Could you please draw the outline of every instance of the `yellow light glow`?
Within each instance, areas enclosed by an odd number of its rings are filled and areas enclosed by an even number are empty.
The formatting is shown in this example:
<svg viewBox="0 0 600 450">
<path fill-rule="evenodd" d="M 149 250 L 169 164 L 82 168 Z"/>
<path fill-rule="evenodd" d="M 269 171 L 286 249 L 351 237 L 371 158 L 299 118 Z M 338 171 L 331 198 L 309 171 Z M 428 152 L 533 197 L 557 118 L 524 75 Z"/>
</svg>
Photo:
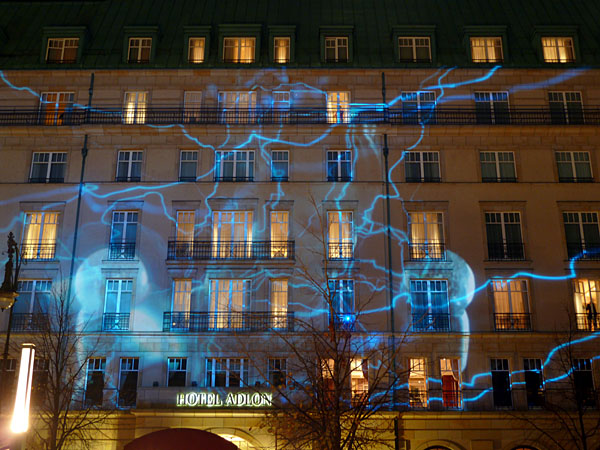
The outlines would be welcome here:
<svg viewBox="0 0 600 450">
<path fill-rule="evenodd" d="M 11 431 L 14 433 L 23 433 L 27 431 L 29 426 L 29 412 L 33 370 L 35 350 L 35 344 L 23 344 L 22 350 L 17 389 L 14 410 L 11 425 Z"/>
</svg>

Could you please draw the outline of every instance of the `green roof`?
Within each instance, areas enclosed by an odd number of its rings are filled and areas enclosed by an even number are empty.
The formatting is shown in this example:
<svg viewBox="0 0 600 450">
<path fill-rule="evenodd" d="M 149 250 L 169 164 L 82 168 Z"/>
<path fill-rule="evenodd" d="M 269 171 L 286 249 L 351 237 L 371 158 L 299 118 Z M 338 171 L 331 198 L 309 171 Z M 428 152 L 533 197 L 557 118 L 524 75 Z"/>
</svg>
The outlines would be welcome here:
<svg viewBox="0 0 600 450">
<path fill-rule="evenodd" d="M 206 62 L 195 67 L 232 67 L 219 61 L 219 27 L 228 24 L 261 24 L 260 51 L 257 62 L 247 67 L 273 67 L 269 59 L 268 25 L 295 26 L 295 58 L 289 67 L 355 67 L 374 68 L 415 66 L 399 63 L 396 58 L 393 37 L 409 26 L 434 27 L 434 62 L 423 66 L 482 66 L 471 63 L 468 52 L 468 37 L 470 30 L 505 30 L 505 67 L 554 67 L 540 61 L 539 36 L 549 33 L 568 33 L 573 35 L 577 54 L 577 65 L 600 66 L 600 1 L 596 0 L 105 0 L 101 1 L 0 2 L 0 69 L 24 69 L 47 68 L 42 56 L 49 27 L 85 27 L 84 45 L 79 63 L 62 65 L 64 69 L 77 68 L 103 69 L 133 67 L 124 62 L 124 42 L 131 27 L 148 27 L 157 31 L 153 60 L 147 64 L 133 65 L 142 68 L 169 68 L 188 67 L 183 27 L 210 26 L 210 36 Z M 354 54 L 350 63 L 328 64 L 322 62 L 320 31 L 335 27 L 348 26 Z"/>
</svg>

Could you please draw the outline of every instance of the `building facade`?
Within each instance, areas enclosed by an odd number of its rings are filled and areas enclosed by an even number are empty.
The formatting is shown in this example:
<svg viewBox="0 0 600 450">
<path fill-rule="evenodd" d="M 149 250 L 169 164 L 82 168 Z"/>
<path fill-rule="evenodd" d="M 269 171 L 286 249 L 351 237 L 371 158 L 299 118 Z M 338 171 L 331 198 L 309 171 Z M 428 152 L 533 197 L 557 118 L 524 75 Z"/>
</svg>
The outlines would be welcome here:
<svg viewBox="0 0 600 450">
<path fill-rule="evenodd" d="M 597 418 L 598 349 L 600 261 L 599 199 L 600 115 L 598 8 L 592 1 L 472 2 L 341 2 L 240 2 L 234 7 L 217 1 L 93 1 L 0 4 L 0 231 L 15 233 L 24 260 L 11 328 L 14 342 L 26 342 L 38 329 L 54 285 L 70 283 L 75 312 L 88 340 L 99 342 L 86 367 L 81 393 L 89 403 L 113 410 L 93 448 L 120 449 L 137 438 L 168 428 L 195 428 L 223 436 L 245 449 L 278 449 L 277 436 L 261 427 L 271 384 L 285 374 L 289 353 L 279 339 L 299 331 L 295 324 L 307 320 L 324 330 L 348 321 L 355 336 L 398 337 L 404 401 L 380 413 L 382 441 L 402 449 L 500 450 L 557 448 L 549 437 L 538 434 L 531 425 L 553 417 L 547 406 L 574 389 L 577 399 L 586 398 L 586 421 Z M 565 347 L 573 350 L 566 368 L 557 357 Z M 319 285 L 330 293 L 331 305 L 324 301 Z M 14 373 L 16 360 L 9 360 L 6 371 Z M 9 315 L 1 313 L 5 331 Z"/>
</svg>

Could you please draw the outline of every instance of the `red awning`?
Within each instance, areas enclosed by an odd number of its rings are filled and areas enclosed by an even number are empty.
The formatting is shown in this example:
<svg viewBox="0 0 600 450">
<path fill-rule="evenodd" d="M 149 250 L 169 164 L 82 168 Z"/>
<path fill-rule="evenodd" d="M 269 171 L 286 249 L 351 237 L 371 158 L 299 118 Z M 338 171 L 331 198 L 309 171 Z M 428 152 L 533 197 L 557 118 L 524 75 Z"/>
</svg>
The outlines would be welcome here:
<svg viewBox="0 0 600 450">
<path fill-rule="evenodd" d="M 173 428 L 156 431 L 143 436 L 134 440 L 125 446 L 123 450 L 228 450 L 238 450 L 238 447 L 232 443 L 217 435 L 206 431 L 186 428 Z"/>
</svg>

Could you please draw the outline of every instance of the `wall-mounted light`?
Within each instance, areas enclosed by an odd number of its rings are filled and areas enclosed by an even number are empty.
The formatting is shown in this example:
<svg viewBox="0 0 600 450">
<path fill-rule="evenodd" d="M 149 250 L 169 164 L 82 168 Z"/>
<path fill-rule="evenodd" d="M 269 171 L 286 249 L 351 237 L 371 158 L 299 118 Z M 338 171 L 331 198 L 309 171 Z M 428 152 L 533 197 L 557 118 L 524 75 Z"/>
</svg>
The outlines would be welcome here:
<svg viewBox="0 0 600 450">
<path fill-rule="evenodd" d="M 11 425 L 11 431 L 14 433 L 23 433 L 27 431 L 29 426 L 29 414 L 31 393 L 33 369 L 35 352 L 35 345 L 30 343 L 24 343 L 22 347 L 19 375 L 13 415 Z"/>
</svg>

